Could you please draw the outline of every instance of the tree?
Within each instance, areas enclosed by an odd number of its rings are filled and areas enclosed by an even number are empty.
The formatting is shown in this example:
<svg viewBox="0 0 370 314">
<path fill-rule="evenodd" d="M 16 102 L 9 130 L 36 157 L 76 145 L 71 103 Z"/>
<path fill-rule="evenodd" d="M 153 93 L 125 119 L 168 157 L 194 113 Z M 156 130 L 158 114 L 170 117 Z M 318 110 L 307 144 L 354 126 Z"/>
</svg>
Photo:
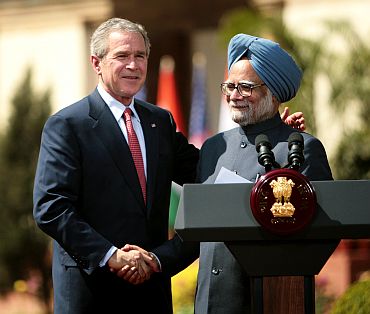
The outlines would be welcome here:
<svg viewBox="0 0 370 314">
<path fill-rule="evenodd" d="M 44 234 L 37 229 L 32 216 L 32 195 L 35 170 L 38 155 L 41 132 L 44 123 L 50 112 L 50 89 L 39 95 L 32 90 L 32 72 L 29 68 L 12 101 L 12 107 L 7 129 L 2 138 L 0 154 L 0 234 L 1 238 L 0 245 L 0 292 L 5 293 L 12 289 L 13 283 L 17 280 L 24 280 L 35 279 L 40 280 L 41 284 L 37 295 L 47 303 L 50 298 L 51 288 L 49 248 L 50 242 Z"/>
<path fill-rule="evenodd" d="M 359 121 L 357 126 L 349 130 L 345 130 L 336 154 L 332 161 L 334 172 L 337 179 L 370 179 L 370 82 L 370 48 L 357 34 L 348 23 L 342 21 L 328 23 L 328 27 L 331 31 L 341 37 L 346 45 L 345 54 L 340 56 L 333 56 L 331 66 L 329 69 L 332 88 L 331 98 L 331 102 L 339 113 L 343 113 L 347 107 L 352 108 L 359 107 Z M 354 114 L 351 109 L 344 114 L 349 115 Z M 344 62 L 338 62 L 339 58 L 346 61 Z"/>
</svg>

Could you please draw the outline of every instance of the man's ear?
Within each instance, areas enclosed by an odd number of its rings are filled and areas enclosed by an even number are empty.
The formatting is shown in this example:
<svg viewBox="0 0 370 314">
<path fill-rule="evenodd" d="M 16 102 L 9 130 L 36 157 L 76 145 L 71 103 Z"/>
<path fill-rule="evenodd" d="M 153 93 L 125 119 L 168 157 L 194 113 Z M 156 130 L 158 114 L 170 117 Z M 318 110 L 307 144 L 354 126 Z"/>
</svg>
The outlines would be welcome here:
<svg viewBox="0 0 370 314">
<path fill-rule="evenodd" d="M 96 56 L 92 55 L 91 57 L 90 55 L 90 61 L 92 65 L 94 71 L 99 75 L 101 72 L 100 63 L 100 59 Z"/>
</svg>

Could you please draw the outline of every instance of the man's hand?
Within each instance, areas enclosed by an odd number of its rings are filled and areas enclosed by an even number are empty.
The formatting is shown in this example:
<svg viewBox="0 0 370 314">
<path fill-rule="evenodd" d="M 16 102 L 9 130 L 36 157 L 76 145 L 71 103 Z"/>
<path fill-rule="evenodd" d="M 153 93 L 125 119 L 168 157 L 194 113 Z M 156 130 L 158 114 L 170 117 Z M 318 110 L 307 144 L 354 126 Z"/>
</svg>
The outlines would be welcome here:
<svg viewBox="0 0 370 314">
<path fill-rule="evenodd" d="M 153 262 L 153 260 L 149 253 L 144 250 L 140 251 L 135 249 L 127 251 L 123 251 L 122 249 L 117 249 L 115 253 L 111 257 L 108 261 L 108 265 L 111 271 L 117 273 L 117 275 L 120 270 L 124 269 L 128 271 L 133 274 L 138 273 L 138 275 L 136 275 L 131 279 L 132 283 L 139 283 L 149 279 L 152 272 L 151 267 L 147 265 Z"/>
<path fill-rule="evenodd" d="M 158 263 L 156 259 L 152 254 L 141 248 L 137 246 L 133 245 L 126 245 L 121 249 L 116 251 L 108 262 L 108 266 L 110 267 L 111 271 L 116 273 L 118 277 L 119 277 L 133 284 L 139 284 L 149 279 L 152 273 L 160 271 Z"/>
<path fill-rule="evenodd" d="M 128 265 L 126 265 L 119 270 L 116 273 L 117 276 L 129 282 L 130 283 L 135 285 L 143 283 L 146 279 L 146 278 L 140 276 L 139 272 L 136 267 L 131 267 Z"/>
<path fill-rule="evenodd" d="M 302 112 L 296 112 L 290 115 L 289 114 L 289 108 L 287 107 L 285 107 L 283 112 L 281 114 L 281 119 L 288 125 L 296 129 L 303 131 L 306 129 L 305 124 L 304 125 L 305 121 L 304 116 Z"/>
<path fill-rule="evenodd" d="M 148 252 L 140 247 L 135 245 L 126 244 L 122 249 L 123 251 L 128 252 L 132 251 L 133 250 L 138 251 L 146 257 L 149 256 L 150 258 L 151 259 L 145 258 L 145 260 L 146 264 L 151 268 L 153 272 L 160 272 L 160 265 L 159 265 L 156 257 L 150 252 Z"/>
</svg>

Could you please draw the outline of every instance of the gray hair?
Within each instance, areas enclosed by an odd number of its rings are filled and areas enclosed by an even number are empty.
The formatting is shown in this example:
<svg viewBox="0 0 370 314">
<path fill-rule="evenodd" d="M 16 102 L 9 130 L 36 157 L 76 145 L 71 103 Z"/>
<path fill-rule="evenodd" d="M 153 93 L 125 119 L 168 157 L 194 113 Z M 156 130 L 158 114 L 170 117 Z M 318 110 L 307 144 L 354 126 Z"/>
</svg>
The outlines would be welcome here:
<svg viewBox="0 0 370 314">
<path fill-rule="evenodd" d="M 103 58 L 107 53 L 108 44 L 107 41 L 110 34 L 115 31 L 124 32 L 131 32 L 140 33 L 143 37 L 145 43 L 146 51 L 147 56 L 149 56 L 150 50 L 150 41 L 146 31 L 142 25 L 137 23 L 132 22 L 128 20 L 120 18 L 112 18 L 102 23 L 97 29 L 96 29 L 91 38 L 90 47 L 90 51 L 91 55 L 95 55 L 99 58 Z"/>
</svg>

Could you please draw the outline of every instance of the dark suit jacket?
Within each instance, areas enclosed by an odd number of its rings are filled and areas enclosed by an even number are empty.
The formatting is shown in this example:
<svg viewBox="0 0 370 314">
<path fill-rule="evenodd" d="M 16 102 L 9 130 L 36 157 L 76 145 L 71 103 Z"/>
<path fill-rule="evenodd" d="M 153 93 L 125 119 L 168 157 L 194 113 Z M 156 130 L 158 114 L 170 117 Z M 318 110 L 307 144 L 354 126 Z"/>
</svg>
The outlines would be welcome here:
<svg viewBox="0 0 370 314">
<path fill-rule="evenodd" d="M 170 113 L 149 103 L 135 100 L 135 108 L 141 120 L 146 145 L 147 171 L 147 206 L 144 205 L 139 182 L 127 143 L 109 108 L 95 89 L 91 95 L 64 109 L 49 118 L 44 127 L 34 189 L 34 217 L 39 227 L 54 239 L 53 274 L 55 313 L 133 313 L 134 309 L 142 312 L 173 313 L 170 288 L 170 276 L 189 265 L 195 257 L 189 255 L 177 236 L 168 242 L 168 215 L 171 185 L 171 180 L 181 184 L 194 181 L 198 152 L 181 133 L 176 132 L 176 126 Z M 99 263 L 112 245 L 120 248 L 127 243 L 137 245 L 155 253 L 160 259 L 163 272 L 156 274 L 142 285 L 134 286 L 118 278 L 105 267 L 99 267 Z"/>
<path fill-rule="evenodd" d="M 205 142 L 201 150 L 198 175 L 198 182 L 213 183 L 222 166 L 253 182 L 255 181 L 257 173 L 264 174 L 265 170 L 258 162 L 258 155 L 254 144 L 256 136 L 262 133 L 267 135 L 272 145 L 276 161 L 283 166 L 287 164 L 288 148 L 288 138 L 291 133 L 296 131 L 282 122 L 278 114 L 274 118 L 255 125 L 235 129 L 216 135 Z M 196 314 L 240 314 L 250 313 L 249 287 L 250 283 L 246 274 L 227 248 L 223 243 L 201 243 L 200 259 L 195 310 Z M 332 175 L 324 148 L 320 141 L 307 133 L 302 133 L 304 140 L 304 151 L 305 161 L 300 170 L 305 175 L 311 180 L 332 180 Z"/>
</svg>

